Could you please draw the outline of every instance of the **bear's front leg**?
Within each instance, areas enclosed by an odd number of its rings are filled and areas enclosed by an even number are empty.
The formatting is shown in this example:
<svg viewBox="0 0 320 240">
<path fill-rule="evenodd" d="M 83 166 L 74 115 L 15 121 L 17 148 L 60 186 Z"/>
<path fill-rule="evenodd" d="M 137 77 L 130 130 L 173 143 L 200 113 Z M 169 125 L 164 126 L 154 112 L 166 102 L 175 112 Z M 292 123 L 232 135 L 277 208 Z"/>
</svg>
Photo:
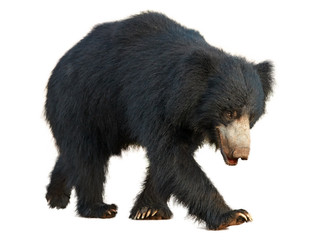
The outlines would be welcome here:
<svg viewBox="0 0 320 240">
<path fill-rule="evenodd" d="M 229 226 L 241 224 L 253 220 L 246 210 L 233 210 L 227 205 L 222 197 L 193 158 L 193 153 L 187 145 L 178 146 L 172 145 L 166 147 L 160 151 L 151 151 L 148 149 L 148 156 L 150 161 L 150 165 L 154 171 L 150 173 L 155 181 L 154 184 L 160 194 L 168 194 L 168 192 L 173 195 L 189 209 L 188 213 L 201 221 L 205 222 L 208 229 L 218 230 L 226 228 Z"/>
<path fill-rule="evenodd" d="M 144 187 L 141 193 L 137 197 L 134 206 L 131 211 L 129 218 L 136 220 L 158 220 L 169 219 L 172 217 L 172 213 L 168 207 L 167 202 L 170 197 L 171 192 L 163 192 L 159 193 L 157 188 L 155 188 L 154 184 L 153 174 L 152 174 L 153 164 L 148 169 L 146 179 L 144 183 Z"/>
</svg>

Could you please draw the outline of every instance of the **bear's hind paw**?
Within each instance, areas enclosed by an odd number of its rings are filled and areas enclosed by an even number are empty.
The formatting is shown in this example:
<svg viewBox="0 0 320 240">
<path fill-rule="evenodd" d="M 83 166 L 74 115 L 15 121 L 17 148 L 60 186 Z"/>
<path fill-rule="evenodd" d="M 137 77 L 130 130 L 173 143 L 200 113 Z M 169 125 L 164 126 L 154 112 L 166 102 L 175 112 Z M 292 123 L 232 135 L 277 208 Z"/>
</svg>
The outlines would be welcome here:
<svg viewBox="0 0 320 240">
<path fill-rule="evenodd" d="M 112 218 L 116 216 L 117 212 L 117 206 L 114 204 L 110 204 L 112 205 L 101 203 L 103 204 L 98 204 L 93 206 L 81 208 L 82 207 L 78 208 L 78 212 L 80 216 L 90 218 L 101 218 L 105 219 L 108 218 Z"/>
<path fill-rule="evenodd" d="M 64 209 L 68 205 L 70 197 L 70 195 L 69 194 L 61 193 L 59 194 L 55 193 L 55 194 L 48 192 L 46 196 L 47 201 L 50 208 Z"/>
</svg>

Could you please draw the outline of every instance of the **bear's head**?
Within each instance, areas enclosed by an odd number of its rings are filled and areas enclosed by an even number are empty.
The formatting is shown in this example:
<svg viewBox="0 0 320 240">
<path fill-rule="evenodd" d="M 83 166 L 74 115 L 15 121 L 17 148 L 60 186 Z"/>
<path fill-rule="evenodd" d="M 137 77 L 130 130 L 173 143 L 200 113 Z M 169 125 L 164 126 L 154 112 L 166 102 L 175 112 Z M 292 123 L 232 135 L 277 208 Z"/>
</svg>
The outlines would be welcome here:
<svg viewBox="0 0 320 240">
<path fill-rule="evenodd" d="M 240 158 L 244 160 L 248 159 L 250 148 L 250 130 L 264 113 L 266 101 L 272 91 L 273 79 L 273 67 L 271 62 L 267 61 L 257 64 L 251 63 L 242 58 L 224 54 L 222 57 L 213 57 L 206 54 L 201 54 L 197 53 L 192 55 L 193 63 L 193 71 L 198 77 L 198 84 L 203 87 L 204 92 L 201 96 L 192 121 L 193 127 L 218 148 L 219 148 L 227 165 L 236 165 Z"/>
</svg>

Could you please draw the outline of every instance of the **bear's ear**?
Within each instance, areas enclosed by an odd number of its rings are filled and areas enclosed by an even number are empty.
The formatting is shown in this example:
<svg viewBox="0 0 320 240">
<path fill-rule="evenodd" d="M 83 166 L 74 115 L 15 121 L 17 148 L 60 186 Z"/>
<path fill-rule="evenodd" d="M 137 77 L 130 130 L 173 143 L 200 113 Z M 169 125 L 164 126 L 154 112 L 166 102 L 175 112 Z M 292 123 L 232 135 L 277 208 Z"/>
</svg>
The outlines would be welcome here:
<svg viewBox="0 0 320 240">
<path fill-rule="evenodd" d="M 255 65 L 255 69 L 256 69 L 261 81 L 265 97 L 265 101 L 266 100 L 272 91 L 273 87 L 274 80 L 273 77 L 273 64 L 269 61 L 265 61 Z"/>
</svg>

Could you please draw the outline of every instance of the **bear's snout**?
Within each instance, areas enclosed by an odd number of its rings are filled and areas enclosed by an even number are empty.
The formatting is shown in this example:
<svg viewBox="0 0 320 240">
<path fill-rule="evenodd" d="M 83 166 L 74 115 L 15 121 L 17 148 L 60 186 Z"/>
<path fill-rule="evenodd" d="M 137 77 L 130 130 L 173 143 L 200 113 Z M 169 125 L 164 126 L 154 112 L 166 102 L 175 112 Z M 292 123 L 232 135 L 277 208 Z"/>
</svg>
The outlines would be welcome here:
<svg viewBox="0 0 320 240">
<path fill-rule="evenodd" d="M 249 155 L 250 149 L 250 126 L 249 119 L 248 115 L 242 115 L 239 119 L 235 120 L 228 125 L 227 126 L 223 125 L 218 126 L 217 129 L 219 146 L 221 150 L 222 155 L 227 165 L 232 165 L 232 166 L 237 164 L 239 157 L 243 160 L 247 160 Z"/>
</svg>

